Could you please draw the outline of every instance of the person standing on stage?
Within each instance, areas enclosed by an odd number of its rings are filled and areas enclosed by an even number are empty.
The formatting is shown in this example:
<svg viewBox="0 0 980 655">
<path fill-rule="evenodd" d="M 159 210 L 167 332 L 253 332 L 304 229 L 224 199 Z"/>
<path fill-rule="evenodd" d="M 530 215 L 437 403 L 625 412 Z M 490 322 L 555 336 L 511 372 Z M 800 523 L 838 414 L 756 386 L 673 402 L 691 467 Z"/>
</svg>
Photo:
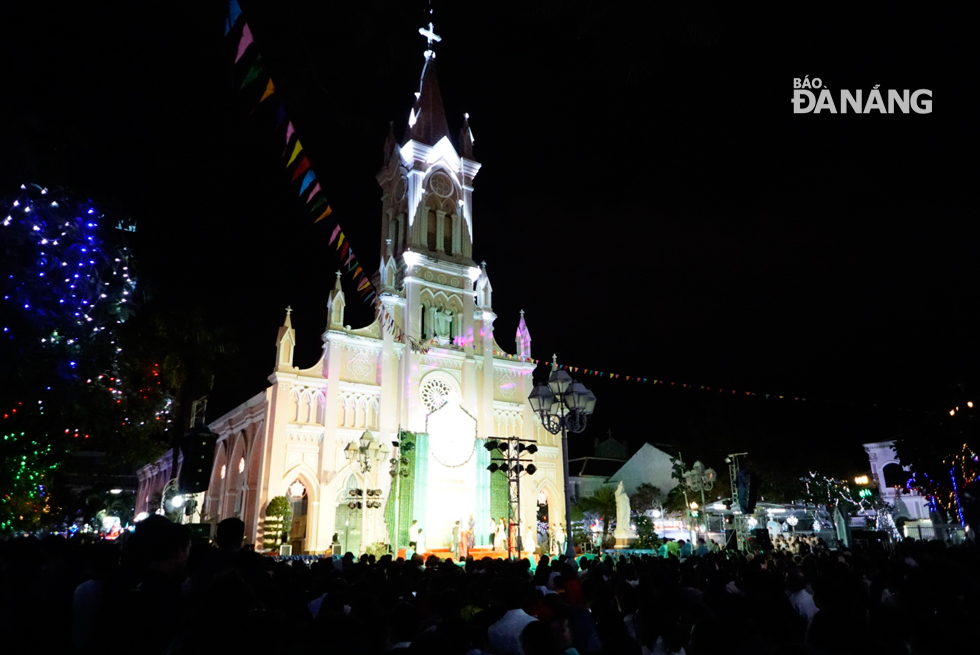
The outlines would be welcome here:
<svg viewBox="0 0 980 655">
<path fill-rule="evenodd" d="M 491 518 L 490 528 L 489 535 L 489 541 L 490 549 L 493 550 L 495 549 L 495 539 L 497 528 L 497 523 L 495 518 Z"/>
</svg>

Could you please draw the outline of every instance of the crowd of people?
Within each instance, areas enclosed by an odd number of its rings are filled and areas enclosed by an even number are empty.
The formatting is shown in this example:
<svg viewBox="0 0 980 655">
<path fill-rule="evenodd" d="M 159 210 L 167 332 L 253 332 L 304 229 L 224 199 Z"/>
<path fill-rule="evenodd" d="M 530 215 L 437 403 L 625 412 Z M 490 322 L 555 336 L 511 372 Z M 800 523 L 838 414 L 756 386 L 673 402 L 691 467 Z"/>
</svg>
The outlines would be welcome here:
<svg viewBox="0 0 980 655">
<path fill-rule="evenodd" d="M 68 540 L 57 536 L 0 541 L 0 625 L 32 651 L 91 653 L 120 648 L 150 654 L 261 652 L 340 653 L 354 655 L 608 655 L 694 655 L 726 653 L 860 653 L 864 655 L 947 653 L 976 641 L 971 629 L 980 614 L 980 562 L 973 542 L 953 547 L 937 542 L 906 542 L 836 551 L 816 542 L 804 552 L 779 549 L 757 554 L 721 551 L 684 554 L 566 558 L 450 560 L 345 555 L 311 561 L 284 561 L 243 548 L 244 524 L 236 518 L 220 522 L 214 543 L 193 543 L 187 527 L 152 515 L 121 541 Z"/>
</svg>

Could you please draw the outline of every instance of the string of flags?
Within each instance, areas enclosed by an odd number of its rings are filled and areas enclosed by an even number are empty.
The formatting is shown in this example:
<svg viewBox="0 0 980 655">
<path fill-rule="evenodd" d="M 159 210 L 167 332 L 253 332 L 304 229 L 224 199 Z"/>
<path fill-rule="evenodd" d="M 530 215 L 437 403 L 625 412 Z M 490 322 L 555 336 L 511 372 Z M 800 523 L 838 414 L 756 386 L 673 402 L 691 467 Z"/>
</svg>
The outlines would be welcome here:
<svg viewBox="0 0 980 655">
<path fill-rule="evenodd" d="M 806 397 L 793 396 L 771 393 L 762 393 L 719 387 L 715 387 L 663 380 L 633 375 L 627 375 L 611 372 L 592 369 L 525 357 L 494 350 L 492 355 L 502 358 L 529 363 L 553 365 L 560 370 L 608 379 L 621 379 L 628 382 L 648 383 L 665 385 L 688 389 L 697 389 L 703 391 L 735 395 L 761 396 L 767 399 L 778 399 L 782 400 L 789 399 L 797 401 L 807 401 Z"/>
<path fill-rule="evenodd" d="M 243 17 L 238 0 L 229 0 L 229 11 L 225 26 L 225 36 L 230 39 L 238 38 L 234 64 L 241 77 L 238 90 L 258 98 L 250 112 L 254 113 L 264 102 L 272 107 L 274 131 L 283 133 L 284 145 L 281 158 L 290 177 L 290 183 L 296 186 L 303 210 L 315 224 L 331 216 L 332 211 L 320 182 L 312 168 L 312 163 L 299 138 L 296 130 L 276 92 L 276 87 L 256 45 L 250 27 Z M 359 262 L 348 238 L 334 218 L 334 225 L 328 244 L 332 246 L 361 299 L 375 307 L 378 322 L 399 341 L 407 342 L 415 352 L 427 352 L 428 346 L 407 334 L 398 326 L 394 318 L 381 303 L 364 267 Z"/>
</svg>

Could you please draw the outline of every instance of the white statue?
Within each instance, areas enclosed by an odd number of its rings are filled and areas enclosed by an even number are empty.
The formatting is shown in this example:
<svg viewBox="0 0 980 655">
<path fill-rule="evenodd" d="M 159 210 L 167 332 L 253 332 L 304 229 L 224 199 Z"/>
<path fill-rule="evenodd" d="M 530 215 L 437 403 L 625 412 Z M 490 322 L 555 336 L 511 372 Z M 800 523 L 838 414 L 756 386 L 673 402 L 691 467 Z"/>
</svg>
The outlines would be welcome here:
<svg viewBox="0 0 980 655">
<path fill-rule="evenodd" d="M 620 481 L 615 492 L 617 515 L 617 522 L 614 536 L 618 539 L 624 539 L 635 538 L 639 535 L 631 528 L 631 511 L 629 497 L 625 492 L 623 482 Z"/>
<path fill-rule="evenodd" d="M 557 524 L 554 529 L 554 547 L 553 552 L 559 555 L 565 552 L 565 536 L 563 528 L 561 524 Z"/>
<path fill-rule="evenodd" d="M 435 333 L 436 336 L 443 339 L 449 339 L 451 335 L 451 327 L 454 316 L 453 311 L 436 308 L 433 313 Z"/>
</svg>

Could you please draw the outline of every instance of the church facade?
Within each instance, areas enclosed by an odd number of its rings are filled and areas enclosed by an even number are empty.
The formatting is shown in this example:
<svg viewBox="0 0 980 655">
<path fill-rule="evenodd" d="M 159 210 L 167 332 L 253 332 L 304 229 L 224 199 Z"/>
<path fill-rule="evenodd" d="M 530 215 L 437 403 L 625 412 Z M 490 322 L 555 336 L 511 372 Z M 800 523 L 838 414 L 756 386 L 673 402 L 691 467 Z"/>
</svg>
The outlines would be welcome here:
<svg viewBox="0 0 980 655">
<path fill-rule="evenodd" d="M 328 299 L 328 323 L 322 335 L 322 356 L 311 368 L 300 368 L 293 362 L 297 336 L 288 311 L 278 334 L 270 386 L 209 425 L 219 437 L 209 488 L 203 501 L 203 520 L 214 522 L 236 515 L 245 521 L 248 541 L 262 547 L 265 510 L 270 497 L 287 496 L 293 508 L 292 553 L 324 553 L 333 543 L 355 552 L 393 539 L 392 509 L 398 507 L 399 545 L 405 546 L 409 520 L 419 521 L 426 549 L 449 547 L 455 523 L 475 525 L 476 546 L 488 543 L 491 521 L 506 515 L 507 493 L 502 474 L 487 471 L 493 454 L 484 447 L 487 440 L 514 437 L 536 440 L 535 474 L 521 476 L 521 535 L 542 516 L 547 527 L 536 533 L 538 542 L 553 534 L 564 514 L 561 439 L 545 431 L 525 400 L 532 389 L 531 339 L 522 312 L 513 353 L 508 356 L 496 341 L 492 289 L 485 265 L 473 262 L 473 183 L 481 165 L 473 158 L 473 136 L 466 117 L 456 144 L 450 138 L 435 69 L 435 55 L 429 49 L 404 139 L 398 142 L 391 131 L 384 145 L 384 165 L 376 177 L 383 191 L 379 270 L 373 279 L 382 307 L 406 337 L 385 327 L 380 319 L 360 329 L 345 325 L 346 297 L 338 277 Z M 150 504 L 163 470 L 154 463 L 140 471 L 139 511 L 155 509 Z M 393 478 L 389 460 L 408 439 L 413 443 L 408 479 Z M 368 468 L 346 456 L 366 438 L 374 441 Z"/>
</svg>

